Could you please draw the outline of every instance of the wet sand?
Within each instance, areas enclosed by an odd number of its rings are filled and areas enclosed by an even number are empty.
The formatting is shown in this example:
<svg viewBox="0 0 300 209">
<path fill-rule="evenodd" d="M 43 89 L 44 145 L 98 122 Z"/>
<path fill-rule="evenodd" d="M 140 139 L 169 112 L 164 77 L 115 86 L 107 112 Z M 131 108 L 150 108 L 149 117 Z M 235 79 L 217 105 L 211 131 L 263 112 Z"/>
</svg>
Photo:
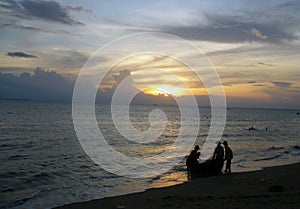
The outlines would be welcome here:
<svg viewBox="0 0 300 209">
<path fill-rule="evenodd" d="M 209 177 L 193 180 L 183 184 L 165 188 L 153 189 L 149 189 L 144 192 L 115 197 L 107 198 L 85 202 L 70 204 L 55 209 L 92 209 L 96 208 L 103 209 L 181 209 L 208 209 L 212 208 L 225 209 L 258 209 L 262 208 L 271 209 L 296 209 L 300 208 L 300 163 L 288 165 L 266 168 L 262 170 L 242 173 L 234 173 L 223 175 Z"/>
</svg>

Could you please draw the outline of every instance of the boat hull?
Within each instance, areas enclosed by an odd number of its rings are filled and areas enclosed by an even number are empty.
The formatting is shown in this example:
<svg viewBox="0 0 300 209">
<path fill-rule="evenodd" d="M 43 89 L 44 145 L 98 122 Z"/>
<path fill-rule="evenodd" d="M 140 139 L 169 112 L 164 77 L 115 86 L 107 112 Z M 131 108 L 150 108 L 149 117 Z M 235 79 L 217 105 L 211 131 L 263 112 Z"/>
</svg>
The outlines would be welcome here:
<svg viewBox="0 0 300 209">
<path fill-rule="evenodd" d="M 202 163 L 196 164 L 188 167 L 189 174 L 194 176 L 196 177 L 201 176 L 199 177 L 204 176 L 215 175 L 221 173 L 224 163 L 224 161 L 222 160 L 208 160 Z"/>
</svg>

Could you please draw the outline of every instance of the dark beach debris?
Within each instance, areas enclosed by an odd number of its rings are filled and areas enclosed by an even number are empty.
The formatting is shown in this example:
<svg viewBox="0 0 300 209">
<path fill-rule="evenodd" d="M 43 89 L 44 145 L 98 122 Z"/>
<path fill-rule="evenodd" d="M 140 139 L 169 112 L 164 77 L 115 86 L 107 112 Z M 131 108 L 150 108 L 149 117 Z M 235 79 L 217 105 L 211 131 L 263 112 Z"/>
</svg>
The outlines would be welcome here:
<svg viewBox="0 0 300 209">
<path fill-rule="evenodd" d="M 268 187 L 268 192 L 283 192 L 285 190 L 283 186 L 281 185 L 272 185 Z"/>
</svg>

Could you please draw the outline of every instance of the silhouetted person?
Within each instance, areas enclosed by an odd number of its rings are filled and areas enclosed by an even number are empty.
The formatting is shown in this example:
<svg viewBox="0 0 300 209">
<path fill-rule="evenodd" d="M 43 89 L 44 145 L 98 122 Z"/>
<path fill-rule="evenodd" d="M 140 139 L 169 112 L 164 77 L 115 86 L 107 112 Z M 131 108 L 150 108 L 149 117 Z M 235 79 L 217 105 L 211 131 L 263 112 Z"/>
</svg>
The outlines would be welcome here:
<svg viewBox="0 0 300 209">
<path fill-rule="evenodd" d="M 217 161 L 217 168 L 220 172 L 223 168 L 224 164 L 224 150 L 223 146 L 222 146 L 220 141 L 219 141 L 216 148 L 215 149 L 213 157 L 214 158 L 212 159 Z"/>
<path fill-rule="evenodd" d="M 195 145 L 194 150 L 191 152 L 186 161 L 186 166 L 188 167 L 198 164 L 198 160 L 197 159 L 199 158 L 200 154 L 201 153 L 197 151 L 200 149 L 198 145 Z"/>
<path fill-rule="evenodd" d="M 220 161 L 223 161 L 224 159 L 224 150 L 223 146 L 222 146 L 220 141 L 219 141 L 216 148 L 215 149 L 213 157 L 213 159 Z"/>
<path fill-rule="evenodd" d="M 231 161 L 233 157 L 233 153 L 230 147 L 228 146 L 228 142 L 226 141 L 224 141 L 223 144 L 225 148 L 225 156 L 226 164 L 225 173 L 231 173 Z"/>
</svg>

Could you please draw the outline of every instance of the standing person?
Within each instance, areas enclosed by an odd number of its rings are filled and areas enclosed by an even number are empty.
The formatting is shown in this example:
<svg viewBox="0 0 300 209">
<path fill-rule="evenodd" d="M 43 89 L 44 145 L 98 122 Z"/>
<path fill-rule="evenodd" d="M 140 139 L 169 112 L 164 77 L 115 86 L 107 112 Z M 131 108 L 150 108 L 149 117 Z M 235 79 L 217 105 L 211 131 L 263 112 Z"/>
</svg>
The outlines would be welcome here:
<svg viewBox="0 0 300 209">
<path fill-rule="evenodd" d="M 220 161 L 223 161 L 224 159 L 224 148 L 222 146 L 220 141 L 219 141 L 216 148 L 215 149 L 213 157 L 213 159 Z"/>
<path fill-rule="evenodd" d="M 195 145 L 194 150 L 191 152 L 186 161 L 186 166 L 188 167 L 198 164 L 198 160 L 197 159 L 199 158 L 200 154 L 200 152 L 198 152 L 199 148 L 200 150 L 199 145 Z"/>
<path fill-rule="evenodd" d="M 216 160 L 217 164 L 217 167 L 216 167 L 218 171 L 221 171 L 223 169 L 224 163 L 224 149 L 222 145 L 220 144 L 223 144 L 219 141 L 216 148 L 215 149 L 213 157 L 213 160 Z"/>
<path fill-rule="evenodd" d="M 225 148 L 225 156 L 226 164 L 225 173 L 231 173 L 231 161 L 233 157 L 233 153 L 230 147 L 228 146 L 228 142 L 226 141 L 224 141 L 223 144 Z"/>
</svg>

